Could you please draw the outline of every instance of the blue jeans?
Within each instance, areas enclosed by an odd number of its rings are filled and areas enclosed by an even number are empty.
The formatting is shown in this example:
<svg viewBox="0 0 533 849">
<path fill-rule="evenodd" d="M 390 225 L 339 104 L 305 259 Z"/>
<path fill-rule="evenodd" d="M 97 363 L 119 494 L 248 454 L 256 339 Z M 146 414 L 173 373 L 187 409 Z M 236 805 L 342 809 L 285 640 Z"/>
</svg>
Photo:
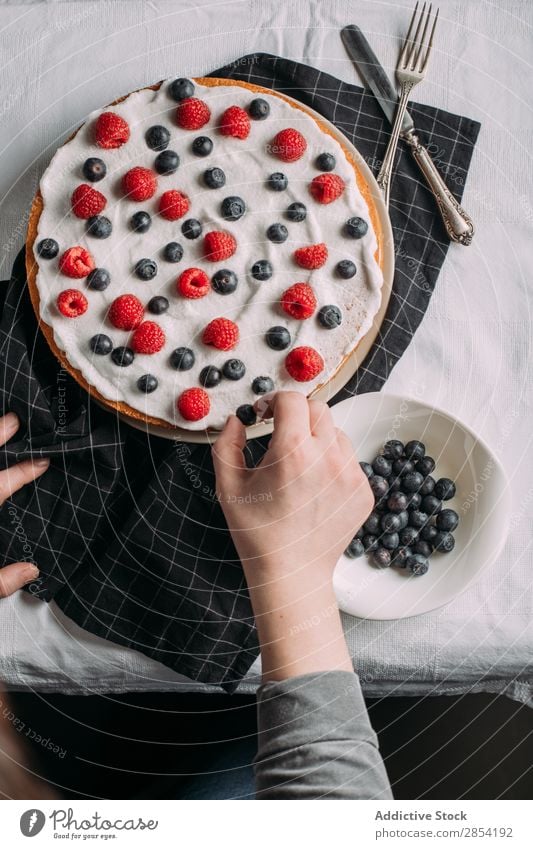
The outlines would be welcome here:
<svg viewBox="0 0 533 849">
<path fill-rule="evenodd" d="M 181 789 L 179 799 L 186 800 L 213 800 L 224 799 L 228 800 L 243 799 L 253 800 L 255 795 L 255 783 L 252 762 L 257 752 L 257 745 L 255 737 L 250 737 L 226 743 L 223 747 L 206 767 L 204 772 L 191 777 Z"/>
</svg>

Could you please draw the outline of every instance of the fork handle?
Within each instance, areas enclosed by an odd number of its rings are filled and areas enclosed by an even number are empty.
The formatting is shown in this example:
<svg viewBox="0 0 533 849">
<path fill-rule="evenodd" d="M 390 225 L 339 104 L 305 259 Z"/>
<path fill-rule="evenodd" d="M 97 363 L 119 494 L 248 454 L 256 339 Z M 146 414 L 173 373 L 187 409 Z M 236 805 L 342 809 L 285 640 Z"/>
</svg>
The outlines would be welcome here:
<svg viewBox="0 0 533 849">
<path fill-rule="evenodd" d="M 401 84 L 401 91 L 392 131 L 384 158 L 376 180 L 383 193 L 386 206 L 388 207 L 389 203 L 390 185 L 395 156 L 398 142 L 400 136 L 403 119 L 407 106 L 410 93 L 415 83 L 406 81 Z"/>
<path fill-rule="evenodd" d="M 432 193 L 436 200 L 445 228 L 450 240 L 466 246 L 471 244 L 474 233 L 474 228 L 472 220 L 457 201 L 442 179 L 433 160 L 427 150 L 420 142 L 415 133 L 411 130 L 403 136 L 410 148 L 413 156 L 420 168 Z"/>
</svg>

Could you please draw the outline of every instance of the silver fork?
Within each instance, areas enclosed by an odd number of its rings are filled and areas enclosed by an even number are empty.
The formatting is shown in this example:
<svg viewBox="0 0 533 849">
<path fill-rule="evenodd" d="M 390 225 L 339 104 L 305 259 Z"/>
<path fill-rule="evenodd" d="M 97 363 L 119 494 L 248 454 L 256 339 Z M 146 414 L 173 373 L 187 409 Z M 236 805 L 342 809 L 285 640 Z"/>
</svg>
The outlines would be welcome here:
<svg viewBox="0 0 533 849">
<path fill-rule="evenodd" d="M 432 10 L 431 2 L 426 10 L 426 1 L 418 17 L 418 8 L 419 4 L 417 0 L 415 8 L 396 68 L 396 78 L 400 86 L 400 96 L 392 132 L 383 162 L 377 178 L 377 182 L 383 192 L 386 206 L 389 202 L 390 185 L 395 156 L 403 119 L 408 103 L 412 89 L 424 79 L 427 65 L 433 42 L 433 38 L 439 13 L 437 8 L 427 43 L 426 39 L 429 29 Z"/>
</svg>

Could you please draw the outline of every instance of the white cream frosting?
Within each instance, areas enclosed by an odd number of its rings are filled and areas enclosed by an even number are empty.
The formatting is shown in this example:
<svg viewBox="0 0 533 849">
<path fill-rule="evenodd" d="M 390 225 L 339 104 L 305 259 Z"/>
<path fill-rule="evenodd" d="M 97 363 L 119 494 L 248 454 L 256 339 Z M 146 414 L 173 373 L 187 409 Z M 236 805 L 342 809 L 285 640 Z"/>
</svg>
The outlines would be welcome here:
<svg viewBox="0 0 533 849">
<path fill-rule="evenodd" d="M 245 108 L 257 94 L 240 85 L 196 86 L 195 95 L 209 104 L 212 119 L 199 131 L 182 130 L 175 123 L 176 106 L 164 82 L 159 90 L 138 91 L 109 109 L 123 117 L 131 128 L 130 140 L 120 148 L 102 151 L 94 142 L 94 122 L 102 110 L 93 113 L 73 139 L 58 149 L 40 183 L 44 203 L 34 249 L 39 268 L 37 279 L 42 319 L 53 329 L 55 342 L 90 385 L 111 402 L 122 402 L 143 413 L 188 429 L 219 428 L 237 407 L 258 400 L 250 387 L 255 376 L 271 376 L 277 389 L 290 389 L 308 393 L 328 380 L 370 327 L 380 305 L 382 274 L 374 256 L 378 242 L 371 226 L 364 238 L 355 241 L 342 233 L 345 220 L 358 215 L 370 223 L 367 205 L 358 187 L 353 169 L 337 141 L 319 127 L 313 118 L 275 95 L 261 94 L 270 104 L 270 116 L 264 121 L 251 120 L 251 131 L 246 141 L 220 135 L 217 129 L 223 111 L 233 104 Z M 132 365 L 120 368 L 110 357 L 92 354 L 88 340 L 99 331 L 111 337 L 114 346 L 127 345 L 131 334 L 114 328 L 105 316 L 112 301 L 123 293 L 134 293 L 145 305 L 154 295 L 163 295 L 171 302 L 167 312 L 157 316 L 145 311 L 145 319 L 157 322 L 166 333 L 166 344 L 158 354 L 136 356 Z M 158 191 L 148 202 L 134 202 L 123 197 L 120 186 L 123 175 L 134 166 L 152 167 L 157 154 L 146 146 L 145 131 L 154 124 L 164 124 L 172 134 L 168 149 L 178 152 L 181 164 L 173 175 L 158 176 Z M 97 239 L 86 234 L 86 222 L 72 214 L 70 198 L 77 185 L 87 182 L 82 173 L 83 162 L 92 155 L 105 160 L 108 175 L 92 186 L 108 198 L 104 213 L 114 227 L 109 239 Z M 209 415 L 197 423 L 183 420 L 175 405 L 182 390 L 199 385 L 198 376 L 204 365 L 219 366 L 232 357 L 243 360 L 247 374 L 239 381 L 224 380 L 216 387 L 207 390 L 212 405 Z M 342 310 L 342 325 L 331 331 L 320 326 L 316 316 L 300 322 L 281 311 L 278 300 L 286 288 L 297 282 L 309 282 L 316 294 L 319 307 L 333 303 Z M 240 283 L 233 294 L 222 296 L 212 290 L 203 299 L 193 300 L 178 296 L 175 283 L 180 273 L 189 266 L 204 268 L 210 277 L 221 267 L 235 271 Z M 63 251 L 77 244 L 89 249 L 97 266 L 109 270 L 112 283 L 102 292 L 87 289 L 84 280 L 73 280 L 59 272 L 58 261 Z M 347 185 L 342 197 L 328 205 L 318 204 L 311 196 L 307 185 L 320 173 L 313 160 L 324 151 L 336 157 L 335 171 Z M 316 348 L 324 359 L 325 370 L 311 382 L 296 383 L 283 367 L 289 349 L 304 344 Z M 219 351 L 201 343 L 200 334 L 209 321 L 221 315 L 238 323 L 241 341 L 230 352 Z M 297 128 L 307 140 L 307 151 L 299 161 L 286 164 L 266 151 L 277 131 L 289 127 Z M 227 230 L 236 237 L 236 255 L 218 264 L 202 260 L 203 235 L 210 230 Z M 190 197 L 190 210 L 184 218 L 173 222 L 162 219 L 157 210 L 159 196 L 168 189 L 178 189 Z M 328 262 L 319 270 L 307 271 L 296 266 L 292 255 L 295 249 L 322 241 L 328 246 Z M 84 315 L 74 319 L 63 316 L 55 306 L 58 294 L 69 287 L 83 290 L 90 304 Z M 224 221 L 219 210 L 222 200 L 232 194 L 244 198 L 247 213 L 237 222 Z M 265 343 L 265 332 L 273 325 L 283 325 L 291 332 L 291 348 L 278 353 Z M 171 352 L 182 345 L 193 349 L 197 360 L 190 371 L 175 371 L 168 362 Z M 149 282 L 138 280 L 133 270 L 137 260 L 147 257 L 156 260 L 159 274 Z M 206 168 L 221 166 L 227 178 L 223 189 L 206 189 L 201 178 Z M 133 212 L 145 209 L 153 218 L 148 233 L 135 234 L 128 225 Z M 35 252 L 39 240 L 53 237 L 60 245 L 59 257 L 45 261 Z M 249 275 L 253 263 L 267 258 L 275 268 L 271 279 L 260 283 Z M 212 154 L 203 158 L 191 154 L 191 143 L 199 135 L 207 135 L 215 142 Z M 268 226 L 277 221 L 286 225 L 290 235 L 283 244 L 274 244 L 265 237 Z M 204 232 L 198 240 L 187 240 L 180 231 L 186 218 L 200 219 Z M 185 250 L 180 263 L 165 262 L 161 251 L 169 241 L 178 241 Z M 284 210 L 296 200 L 308 207 L 305 221 L 297 223 L 286 220 Z M 275 171 L 285 172 L 289 182 L 287 190 L 278 193 L 266 187 L 266 178 Z M 358 268 L 351 280 L 342 280 L 333 271 L 341 259 L 351 259 Z M 147 396 L 136 387 L 139 376 L 153 373 L 160 385 Z"/>
</svg>

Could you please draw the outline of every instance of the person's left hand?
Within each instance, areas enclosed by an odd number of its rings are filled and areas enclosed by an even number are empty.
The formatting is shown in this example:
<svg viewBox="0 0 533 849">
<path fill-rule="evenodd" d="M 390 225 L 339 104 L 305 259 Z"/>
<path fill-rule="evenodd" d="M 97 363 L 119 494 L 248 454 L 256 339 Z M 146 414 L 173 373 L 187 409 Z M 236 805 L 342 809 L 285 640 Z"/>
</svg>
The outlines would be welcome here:
<svg viewBox="0 0 533 849">
<path fill-rule="evenodd" d="M 44 473 L 49 465 L 49 459 L 44 458 L 37 460 L 25 460 L 11 467 L 0 472 L 0 506 L 4 503 L 12 494 Z M 7 597 L 16 591 L 37 578 L 40 570 L 33 564 L 28 562 L 15 562 L 0 569 L 0 598 Z M 4 445 L 16 432 L 19 427 L 19 421 L 15 413 L 10 412 L 0 418 L 0 445 Z"/>
</svg>

